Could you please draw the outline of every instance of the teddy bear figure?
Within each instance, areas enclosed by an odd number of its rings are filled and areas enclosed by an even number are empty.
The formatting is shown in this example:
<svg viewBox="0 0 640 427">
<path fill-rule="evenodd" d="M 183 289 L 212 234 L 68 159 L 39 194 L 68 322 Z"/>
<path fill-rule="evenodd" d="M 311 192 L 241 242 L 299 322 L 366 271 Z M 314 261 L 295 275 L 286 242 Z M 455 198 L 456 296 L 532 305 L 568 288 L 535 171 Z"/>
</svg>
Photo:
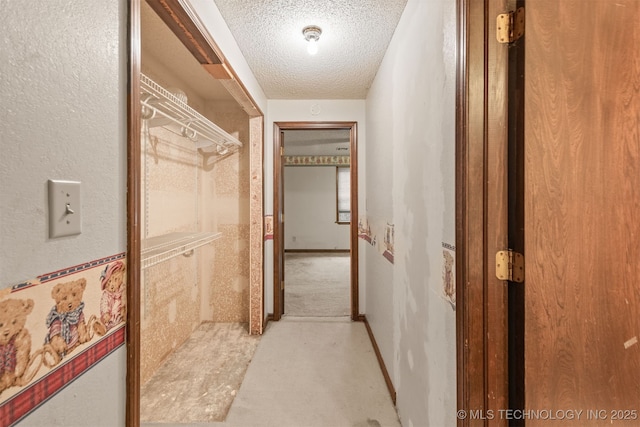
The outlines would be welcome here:
<svg viewBox="0 0 640 427">
<path fill-rule="evenodd" d="M 31 299 L 22 300 L 18 299 L 7 299 L 0 302 L 0 393 L 11 386 L 17 385 L 21 385 L 21 379 L 27 368 L 29 362 L 31 347 L 31 337 L 25 325 L 28 314 L 33 310 L 34 305 L 34 301 Z"/>
<path fill-rule="evenodd" d="M 126 316 L 126 305 L 124 297 L 125 285 L 124 287 L 125 265 L 122 261 L 116 261 L 105 268 L 101 275 L 101 283 L 102 295 L 100 305 L 100 319 L 101 323 L 104 327 L 104 332 L 98 329 L 98 323 L 95 324 L 96 332 L 100 335 L 122 322 Z"/>
<path fill-rule="evenodd" d="M 443 274 L 444 294 L 449 303 L 455 308 L 456 298 L 455 280 L 453 271 L 454 259 L 453 255 L 446 250 L 443 250 L 444 264 Z"/>
<path fill-rule="evenodd" d="M 84 307 L 83 297 L 83 293 L 86 287 L 86 279 L 82 278 L 71 282 L 59 283 L 52 290 L 51 295 L 55 302 L 46 320 L 46 325 L 50 329 L 45 339 L 45 344 L 50 344 L 56 353 L 62 357 L 68 354 L 79 345 L 88 341 L 90 338 L 83 311 Z"/>
</svg>

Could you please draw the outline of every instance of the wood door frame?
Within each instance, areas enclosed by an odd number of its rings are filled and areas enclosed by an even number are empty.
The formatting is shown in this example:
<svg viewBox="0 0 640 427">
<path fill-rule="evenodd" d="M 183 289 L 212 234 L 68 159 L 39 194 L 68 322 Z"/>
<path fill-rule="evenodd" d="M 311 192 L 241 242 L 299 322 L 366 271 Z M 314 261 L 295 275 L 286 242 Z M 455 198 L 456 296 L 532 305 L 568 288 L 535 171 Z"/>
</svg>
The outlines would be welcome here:
<svg viewBox="0 0 640 427">
<path fill-rule="evenodd" d="M 141 257 L 141 205 L 142 201 L 141 190 L 141 118 L 140 95 L 141 51 L 141 0 L 129 0 L 128 29 L 128 53 L 129 65 L 128 69 L 127 118 L 127 271 L 126 297 L 128 306 L 126 324 L 126 348 L 127 354 L 126 361 L 126 410 L 125 417 L 126 425 L 130 427 L 138 427 L 140 423 L 140 345 L 141 341 L 140 330 L 141 313 L 139 308 L 141 303 L 140 275 Z"/>
<path fill-rule="evenodd" d="M 457 303 L 456 318 L 457 340 L 457 408 L 468 416 L 458 416 L 457 426 L 506 426 L 509 421 L 500 417 L 498 411 L 509 407 L 508 388 L 507 284 L 495 277 L 495 252 L 508 247 L 507 219 L 508 215 L 507 192 L 508 137 L 507 122 L 508 103 L 507 90 L 508 46 L 497 43 L 495 35 L 496 17 L 507 10 L 512 2 L 505 0 L 457 0 L 458 43 L 456 113 L 456 262 Z"/>
<path fill-rule="evenodd" d="M 326 121 L 318 122 L 304 121 L 302 122 L 274 122 L 274 162 L 273 227 L 274 244 L 273 311 L 272 320 L 279 321 L 284 311 L 284 305 L 280 297 L 280 292 L 281 262 L 284 256 L 284 243 L 280 238 L 280 219 L 283 208 L 280 203 L 280 196 L 283 191 L 283 178 L 281 174 L 282 158 L 280 151 L 282 145 L 281 132 L 287 130 L 316 130 L 320 129 L 329 130 L 333 129 L 338 130 L 350 130 L 350 182 L 351 212 L 350 235 L 350 277 L 351 321 L 359 320 L 358 256 L 358 197 L 357 184 L 358 180 L 357 141 L 357 122 L 332 122 Z"/>
</svg>

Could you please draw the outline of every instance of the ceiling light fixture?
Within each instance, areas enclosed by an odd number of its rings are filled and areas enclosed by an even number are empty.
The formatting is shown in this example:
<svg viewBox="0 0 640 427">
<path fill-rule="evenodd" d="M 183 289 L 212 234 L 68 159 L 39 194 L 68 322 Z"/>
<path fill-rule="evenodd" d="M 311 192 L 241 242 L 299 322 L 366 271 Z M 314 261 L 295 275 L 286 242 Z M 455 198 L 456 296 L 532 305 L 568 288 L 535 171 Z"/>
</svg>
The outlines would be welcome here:
<svg viewBox="0 0 640 427">
<path fill-rule="evenodd" d="M 322 32 L 321 28 L 314 25 L 304 27 L 302 31 L 304 37 L 309 43 L 307 49 L 308 53 L 312 55 L 316 54 L 318 49 L 317 44 L 318 41 Z"/>
</svg>

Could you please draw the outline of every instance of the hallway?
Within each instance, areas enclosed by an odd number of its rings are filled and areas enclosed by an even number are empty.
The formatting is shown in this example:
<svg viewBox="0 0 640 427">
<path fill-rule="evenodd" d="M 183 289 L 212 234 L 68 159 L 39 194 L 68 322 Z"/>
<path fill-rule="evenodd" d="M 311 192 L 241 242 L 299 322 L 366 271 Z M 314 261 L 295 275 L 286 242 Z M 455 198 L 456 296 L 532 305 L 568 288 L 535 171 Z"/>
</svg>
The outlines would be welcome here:
<svg viewBox="0 0 640 427">
<path fill-rule="evenodd" d="M 360 322 L 352 322 L 347 318 L 308 318 L 285 317 L 282 321 L 269 323 L 246 373 L 244 380 L 232 405 L 225 422 L 192 425 L 202 426 L 257 427 L 261 426 L 286 427 L 399 427 L 400 424 L 364 324 Z M 174 424 L 142 423 L 146 427 L 175 425 L 186 426 L 191 424 Z"/>
<path fill-rule="evenodd" d="M 249 357 L 228 358 L 249 367 L 243 382 L 221 389 L 234 398 L 224 421 L 205 421 L 221 426 L 399 426 L 453 426 L 457 422 L 457 318 L 462 311 L 455 306 L 456 236 L 456 153 L 460 74 L 457 57 L 466 45 L 458 43 L 460 5 L 475 5 L 467 0 L 408 0 L 294 3 L 247 0 L 144 0 L 67 3 L 40 0 L 35 8 L 7 1 L 1 18 L 7 33 L 0 90 L 7 119 L 0 124 L 3 140 L 1 210 L 0 303 L 23 304 L 14 319 L 31 338 L 28 370 L 13 369 L 18 380 L 0 391 L 0 425 L 27 427 L 139 426 L 144 387 L 162 363 L 190 337 L 235 337 L 243 328 L 262 338 Z M 332 226 L 350 231 L 345 243 L 322 247 L 307 239 L 323 220 L 309 214 L 310 225 L 296 233 L 297 250 L 351 250 L 349 318 L 367 317 L 368 325 L 328 311 L 308 313 L 308 301 L 296 303 L 296 287 L 283 288 L 279 269 L 284 260 L 279 224 L 286 218 L 277 201 L 284 193 L 276 181 L 278 165 L 314 165 L 316 171 L 344 167 L 349 154 L 349 213 L 327 201 Z M 73 319 L 84 317 L 90 336 L 73 338 L 55 366 L 42 354 L 51 328 L 47 321 L 58 305 L 53 289 L 77 287 Z M 329 154 L 305 150 L 288 155 L 277 141 L 291 126 L 327 130 L 349 129 L 349 142 L 339 142 Z M 207 416 L 215 411 L 201 397 L 217 388 L 212 382 L 189 380 L 168 369 L 177 383 L 166 388 L 193 401 L 172 412 L 168 403 L 153 416 L 169 413 L 178 418 L 169 422 L 197 423 L 184 408 L 199 406 Z M 210 366 L 228 349 L 215 344 L 206 358 L 187 364 L 199 378 L 239 371 Z M 318 52 L 310 56 L 304 28 L 316 25 L 323 30 Z M 71 183 L 74 203 L 52 204 L 71 196 L 55 190 L 54 181 Z M 328 187 L 338 200 L 340 170 Z M 73 223 L 73 235 L 55 232 Z M 118 324 L 102 334 L 98 323 Z M 287 230 L 292 230 L 293 211 L 287 211 Z M 155 250 L 156 239 L 171 243 Z M 383 377 L 378 357 L 390 376 Z M 367 327 L 376 335 L 372 346 Z M 265 322 L 284 313 L 281 321 Z"/>
</svg>

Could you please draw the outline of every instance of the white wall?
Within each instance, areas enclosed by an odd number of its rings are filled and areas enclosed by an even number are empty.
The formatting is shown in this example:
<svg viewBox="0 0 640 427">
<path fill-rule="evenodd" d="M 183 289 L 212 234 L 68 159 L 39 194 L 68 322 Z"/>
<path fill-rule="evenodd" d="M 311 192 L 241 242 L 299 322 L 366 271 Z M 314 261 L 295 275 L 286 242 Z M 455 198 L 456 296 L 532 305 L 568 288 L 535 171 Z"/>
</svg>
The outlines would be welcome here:
<svg viewBox="0 0 640 427">
<path fill-rule="evenodd" d="M 403 426 L 447 426 L 456 424 L 456 391 L 455 312 L 449 302 L 443 298 L 443 243 L 453 245 L 455 241 L 455 186 L 454 182 L 455 106 L 455 0 L 409 0 L 398 27 L 366 100 L 367 141 L 366 214 L 371 224 L 395 223 L 395 264 L 389 264 L 371 245 L 365 249 L 367 306 L 366 313 L 397 392 L 397 406 Z"/>
<path fill-rule="evenodd" d="M 264 207 L 265 215 L 273 215 L 273 188 L 274 122 L 294 121 L 352 121 L 358 123 L 358 188 L 359 194 L 365 194 L 366 188 L 364 178 L 366 169 L 365 160 L 365 100 L 267 100 L 267 112 L 265 121 L 264 170 Z M 265 313 L 273 313 L 273 242 L 268 240 L 265 244 L 264 260 L 265 272 L 264 281 Z M 362 313 L 365 306 L 365 291 L 366 283 L 365 278 L 360 275 L 360 285 L 359 306 Z M 359 210 L 364 211 L 364 197 L 360 197 L 358 201 Z M 362 272 L 362 258 L 359 267 Z M 312 107 L 314 111 L 319 113 L 311 113 Z"/>
<path fill-rule="evenodd" d="M 101 2 L 79 2 L 71 0 L 41 0 L 29 3 L 0 0 L 0 27 L 4 28 L 0 49 L 0 136 L 1 140 L 0 169 L 0 287 L 4 288 L 39 275 L 126 251 L 126 58 L 127 4 L 125 0 Z M 64 426 L 85 425 L 103 426 L 124 425 L 125 399 L 126 350 L 121 347 L 26 418 L 20 425 Z M 82 235 L 53 239 L 48 238 L 47 179 L 78 180 L 82 182 Z"/>
<path fill-rule="evenodd" d="M 285 250 L 296 249 L 350 249 L 350 229 L 349 224 L 336 224 L 337 207 L 336 186 L 336 166 L 286 166 L 284 173 L 285 231 Z"/>
</svg>

